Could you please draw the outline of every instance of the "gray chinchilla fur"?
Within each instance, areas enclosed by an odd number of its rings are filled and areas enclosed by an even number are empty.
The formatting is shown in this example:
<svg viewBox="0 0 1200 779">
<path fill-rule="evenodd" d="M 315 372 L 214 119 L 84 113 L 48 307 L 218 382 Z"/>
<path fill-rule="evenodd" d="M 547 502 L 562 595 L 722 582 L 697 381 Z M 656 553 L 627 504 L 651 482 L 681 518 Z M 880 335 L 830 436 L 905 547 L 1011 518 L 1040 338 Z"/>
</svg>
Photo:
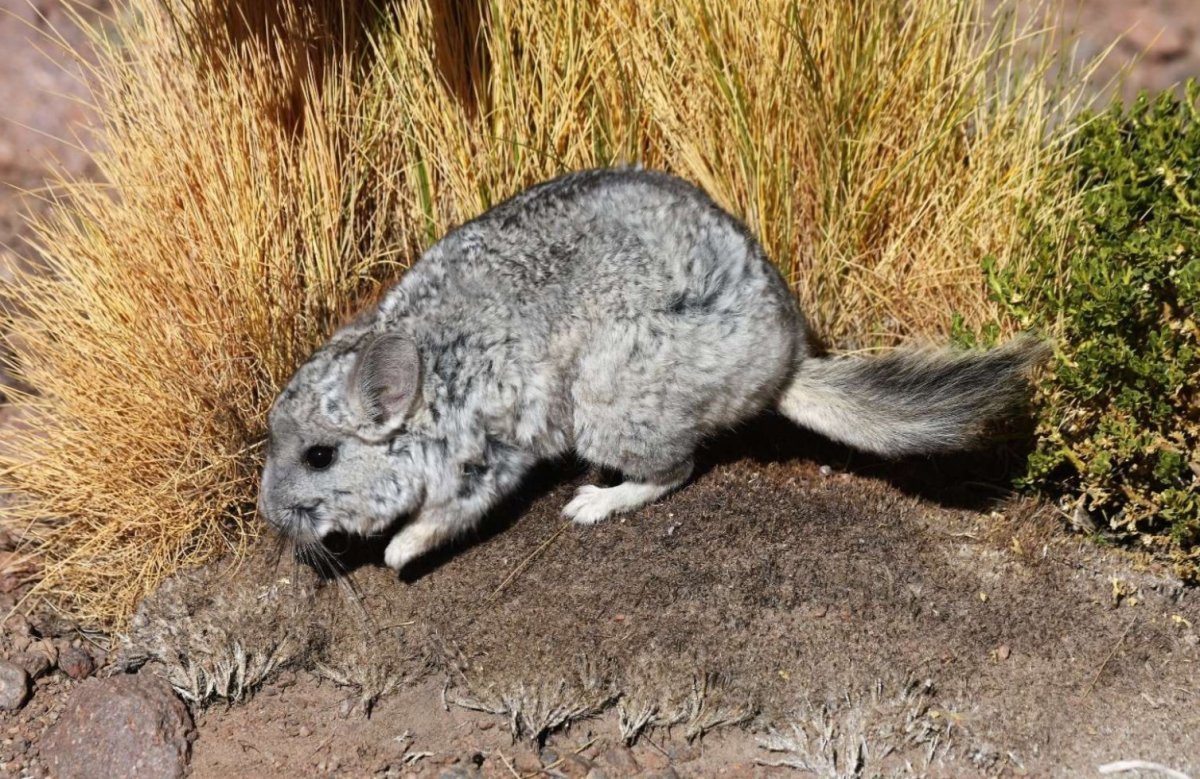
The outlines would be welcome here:
<svg viewBox="0 0 1200 779">
<path fill-rule="evenodd" d="M 259 506 L 266 519 L 300 544 L 312 544 L 334 531 L 373 536 L 397 528 L 386 548 L 385 563 L 398 570 L 424 553 L 476 527 L 489 508 L 516 489 L 535 462 L 573 451 L 586 462 L 620 471 L 626 481 L 614 487 L 583 486 L 563 513 L 585 525 L 654 501 L 688 480 L 697 443 L 772 406 L 797 423 L 851 446 L 888 456 L 947 451 L 975 444 L 987 422 L 1012 412 L 1026 392 L 1025 370 L 1044 355 L 1046 346 L 1028 337 L 985 352 L 898 350 L 879 358 L 817 358 L 808 353 L 804 319 L 788 287 L 750 232 L 696 187 L 670 175 L 635 169 L 604 169 L 571 173 L 533 187 L 452 231 L 425 253 L 378 305 L 338 332 L 299 369 L 271 409 L 269 446 Z"/>
</svg>

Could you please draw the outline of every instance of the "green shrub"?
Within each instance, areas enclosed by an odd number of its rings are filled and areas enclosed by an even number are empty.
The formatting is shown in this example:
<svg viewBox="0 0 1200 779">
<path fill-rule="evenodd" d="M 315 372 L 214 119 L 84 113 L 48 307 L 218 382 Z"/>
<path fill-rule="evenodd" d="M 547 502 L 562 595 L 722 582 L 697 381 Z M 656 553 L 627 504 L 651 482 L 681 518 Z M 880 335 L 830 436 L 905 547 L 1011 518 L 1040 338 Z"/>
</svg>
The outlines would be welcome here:
<svg viewBox="0 0 1200 779">
<path fill-rule="evenodd" d="M 1071 164 L 1081 196 L 1071 214 L 1032 214 L 1029 220 L 1031 240 L 1044 245 L 1044 261 L 1021 275 L 991 266 L 986 269 L 993 296 L 1024 326 L 1042 329 L 1058 336 L 1056 365 L 1039 388 L 1039 440 L 1029 462 L 1024 484 L 1043 490 L 1064 490 L 1075 497 L 1071 512 L 1087 511 L 1087 517 L 1112 534 L 1168 555 L 1185 578 L 1196 579 L 1200 571 L 1200 331 L 1197 320 L 1200 280 L 1200 88 L 1189 82 L 1184 100 L 1167 92 L 1155 98 L 1142 94 L 1127 110 L 1118 104 L 1105 114 L 1082 116 L 1072 141 Z M 1072 250 L 1064 268 L 1060 259 L 1064 228 Z"/>
</svg>

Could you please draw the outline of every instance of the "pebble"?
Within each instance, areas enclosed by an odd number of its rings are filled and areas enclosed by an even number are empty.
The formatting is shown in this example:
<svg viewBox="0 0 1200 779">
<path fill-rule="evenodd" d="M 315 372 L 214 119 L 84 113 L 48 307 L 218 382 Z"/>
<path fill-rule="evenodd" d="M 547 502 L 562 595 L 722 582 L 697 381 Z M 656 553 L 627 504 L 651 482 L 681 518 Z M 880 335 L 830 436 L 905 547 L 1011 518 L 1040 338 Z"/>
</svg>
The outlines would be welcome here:
<svg viewBox="0 0 1200 779">
<path fill-rule="evenodd" d="M 564 757 L 554 770 L 570 779 L 584 779 L 592 774 L 592 772 L 597 770 L 593 763 L 589 760 L 580 755 L 571 754 Z"/>
<path fill-rule="evenodd" d="M 30 652 L 38 652 L 46 656 L 51 666 L 54 667 L 58 661 L 58 649 L 51 639 L 43 639 L 34 643 L 30 648 Z"/>
<path fill-rule="evenodd" d="M 30 622 L 23 615 L 15 614 L 3 621 L 3 630 L 11 636 L 19 636 L 30 637 L 32 634 L 32 628 Z"/>
<path fill-rule="evenodd" d="M 511 757 L 510 760 L 519 773 L 525 774 L 529 773 L 540 772 L 543 766 L 537 755 L 531 752 L 521 751 Z"/>
<path fill-rule="evenodd" d="M 70 677 L 77 680 L 85 679 L 92 675 L 95 669 L 94 661 L 91 655 L 85 648 L 71 644 L 59 650 L 58 664 L 60 669 Z"/>
<path fill-rule="evenodd" d="M 43 652 L 33 651 L 25 652 L 14 658 L 15 663 L 24 669 L 31 679 L 36 679 L 42 676 L 50 670 L 52 666 L 49 660 Z"/>
<path fill-rule="evenodd" d="M 11 711 L 19 710 L 28 700 L 30 690 L 30 681 L 29 676 L 25 669 L 15 664 L 8 662 L 0 662 L 0 709 Z"/>
<path fill-rule="evenodd" d="M 312 729 L 305 725 L 301 725 L 298 731 L 298 736 L 301 738 L 307 738 L 312 735 Z"/>
</svg>

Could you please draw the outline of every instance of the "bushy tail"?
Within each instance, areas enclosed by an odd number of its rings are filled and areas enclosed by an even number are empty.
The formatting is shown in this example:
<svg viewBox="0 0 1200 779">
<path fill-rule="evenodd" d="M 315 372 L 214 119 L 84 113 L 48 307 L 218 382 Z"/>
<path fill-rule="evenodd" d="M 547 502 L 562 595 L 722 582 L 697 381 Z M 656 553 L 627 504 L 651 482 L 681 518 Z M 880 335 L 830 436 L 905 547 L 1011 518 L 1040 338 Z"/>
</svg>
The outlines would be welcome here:
<svg viewBox="0 0 1200 779">
<path fill-rule="evenodd" d="M 965 449 L 978 442 L 987 423 L 1019 410 L 1028 393 L 1027 370 L 1050 353 L 1044 342 L 1024 336 L 998 348 L 984 351 L 930 350 L 899 349 L 880 357 L 805 358 L 798 366 L 795 376 L 779 401 L 779 409 L 793 421 L 849 446 L 889 457 Z"/>
</svg>

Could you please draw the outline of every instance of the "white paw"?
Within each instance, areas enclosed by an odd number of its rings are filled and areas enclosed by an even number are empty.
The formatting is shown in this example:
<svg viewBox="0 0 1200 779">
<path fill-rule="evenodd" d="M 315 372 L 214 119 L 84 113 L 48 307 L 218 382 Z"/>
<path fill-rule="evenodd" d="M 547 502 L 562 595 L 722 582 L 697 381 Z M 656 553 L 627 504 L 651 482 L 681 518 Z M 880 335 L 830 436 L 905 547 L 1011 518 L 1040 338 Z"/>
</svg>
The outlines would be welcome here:
<svg viewBox="0 0 1200 779">
<path fill-rule="evenodd" d="M 575 496 L 563 509 L 563 515 L 571 519 L 578 524 L 589 525 L 599 522 L 617 511 L 619 507 L 614 505 L 612 501 L 612 488 L 601 488 L 594 485 L 582 485 L 576 492 Z"/>
<path fill-rule="evenodd" d="M 403 534 L 398 534 L 391 539 L 384 552 L 384 561 L 387 566 L 397 572 L 401 571 L 404 566 L 421 555 L 425 549 L 418 547 L 411 538 L 405 538 Z"/>
</svg>

